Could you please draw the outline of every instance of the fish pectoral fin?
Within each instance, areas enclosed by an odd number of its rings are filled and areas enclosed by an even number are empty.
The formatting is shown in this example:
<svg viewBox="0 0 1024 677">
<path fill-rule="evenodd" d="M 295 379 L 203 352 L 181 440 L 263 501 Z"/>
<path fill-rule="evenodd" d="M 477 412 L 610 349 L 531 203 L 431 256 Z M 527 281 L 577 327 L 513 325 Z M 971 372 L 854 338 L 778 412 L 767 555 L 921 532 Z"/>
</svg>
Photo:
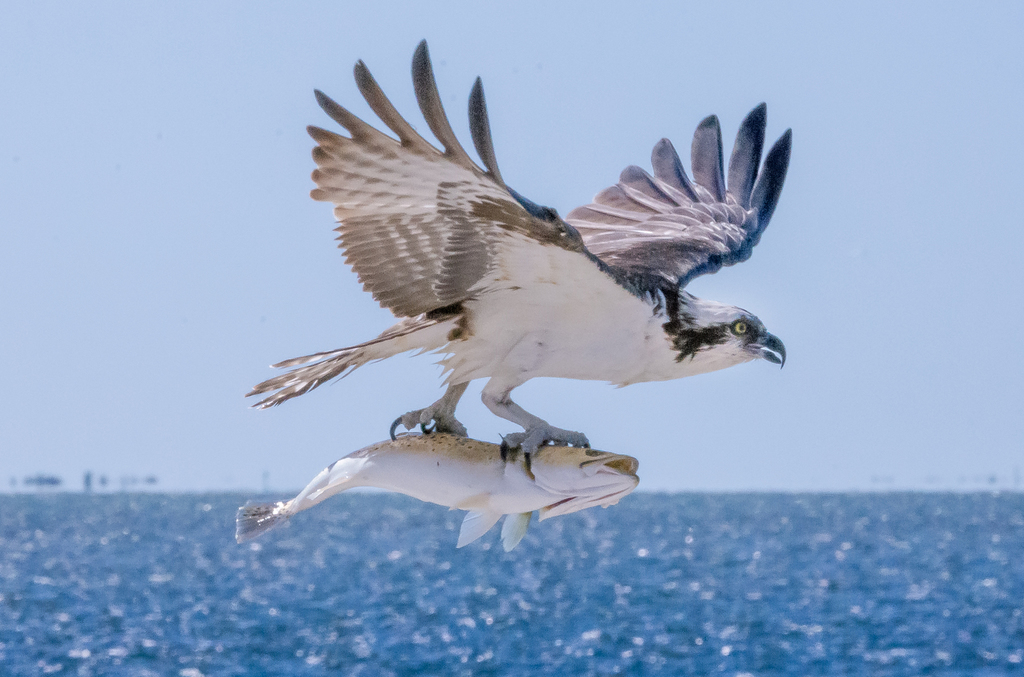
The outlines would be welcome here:
<svg viewBox="0 0 1024 677">
<path fill-rule="evenodd" d="M 501 537 L 503 545 L 505 551 L 508 552 L 515 548 L 525 535 L 532 517 L 533 512 L 526 512 L 515 514 L 509 514 L 505 518 L 501 532 Z"/>
<path fill-rule="evenodd" d="M 486 533 L 490 528 L 494 526 L 501 517 L 501 513 L 494 512 L 472 511 L 466 515 L 461 527 L 457 544 L 457 548 L 461 548 L 476 540 Z"/>
</svg>

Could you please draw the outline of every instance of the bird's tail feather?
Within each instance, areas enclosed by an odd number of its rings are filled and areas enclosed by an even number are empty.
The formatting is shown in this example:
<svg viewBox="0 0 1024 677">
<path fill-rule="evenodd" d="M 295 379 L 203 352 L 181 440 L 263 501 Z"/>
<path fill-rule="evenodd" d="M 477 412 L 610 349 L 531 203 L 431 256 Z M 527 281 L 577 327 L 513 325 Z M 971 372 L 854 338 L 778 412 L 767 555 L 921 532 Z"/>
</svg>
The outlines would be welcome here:
<svg viewBox="0 0 1024 677">
<path fill-rule="evenodd" d="M 263 409 L 278 405 L 287 400 L 303 394 L 336 377 L 343 377 L 363 364 L 393 356 L 410 350 L 429 351 L 441 348 L 448 342 L 449 332 L 457 327 L 461 315 L 448 315 L 440 318 L 426 315 L 403 320 L 372 340 L 355 346 L 290 359 L 274 364 L 274 368 L 292 368 L 288 372 L 269 379 L 255 386 L 246 396 L 250 396 L 277 391 L 252 406 Z"/>
</svg>

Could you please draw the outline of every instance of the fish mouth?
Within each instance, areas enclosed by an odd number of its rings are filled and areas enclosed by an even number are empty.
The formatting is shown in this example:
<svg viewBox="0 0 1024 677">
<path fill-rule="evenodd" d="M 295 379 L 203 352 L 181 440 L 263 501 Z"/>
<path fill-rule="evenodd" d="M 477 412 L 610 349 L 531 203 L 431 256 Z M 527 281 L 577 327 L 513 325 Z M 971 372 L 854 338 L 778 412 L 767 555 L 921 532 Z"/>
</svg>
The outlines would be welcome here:
<svg viewBox="0 0 1024 677">
<path fill-rule="evenodd" d="M 564 462 L 559 464 L 556 459 L 550 459 L 551 467 L 546 467 L 543 455 L 533 464 L 534 480 L 538 487 L 554 495 L 555 501 L 540 509 L 540 520 L 581 510 L 598 505 L 605 507 L 615 504 L 623 497 L 633 491 L 639 482 L 638 471 L 639 461 L 631 456 L 588 449 L 571 450 L 577 454 L 563 456 Z"/>
<path fill-rule="evenodd" d="M 583 495 L 570 496 L 544 507 L 539 510 L 539 520 L 542 521 L 549 518 L 574 512 L 598 505 L 606 507 L 616 504 L 622 498 L 632 492 L 639 482 L 637 476 L 621 475 L 617 474 L 617 487 L 613 488 L 609 485 L 596 492 Z M 623 480 L 628 480 L 628 486 L 622 487 Z"/>
<path fill-rule="evenodd" d="M 582 461 L 579 465 L 580 469 L 596 464 L 600 464 L 596 470 L 597 474 L 603 470 L 610 469 L 618 474 L 635 476 L 639 467 L 639 461 L 634 457 L 606 452 L 598 452 L 599 456 Z M 595 453 L 592 449 L 589 455 Z"/>
<path fill-rule="evenodd" d="M 624 475 L 636 475 L 639 467 L 639 463 L 637 459 L 629 456 L 620 456 L 620 457 L 606 462 L 605 466 L 619 472 Z"/>
</svg>

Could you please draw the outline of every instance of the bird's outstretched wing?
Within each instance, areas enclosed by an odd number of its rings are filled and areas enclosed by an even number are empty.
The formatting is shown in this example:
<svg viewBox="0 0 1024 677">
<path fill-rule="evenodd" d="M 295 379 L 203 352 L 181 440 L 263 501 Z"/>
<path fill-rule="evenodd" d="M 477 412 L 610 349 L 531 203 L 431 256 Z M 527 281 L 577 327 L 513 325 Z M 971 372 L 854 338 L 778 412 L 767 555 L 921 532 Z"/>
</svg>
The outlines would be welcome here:
<svg viewBox="0 0 1024 677">
<path fill-rule="evenodd" d="M 709 116 L 698 127 L 693 138 L 691 160 L 694 182 L 689 179 L 671 142 L 667 138 L 657 142 L 652 153 L 653 177 L 640 167 L 630 166 L 622 172 L 618 184 L 600 192 L 591 204 L 572 210 L 565 219 L 580 232 L 587 248 L 610 266 L 631 275 L 656 276 L 683 286 L 695 277 L 747 259 L 769 221 L 777 203 L 787 171 L 791 145 L 791 130 L 787 130 L 768 152 L 762 170 L 758 172 L 766 125 L 766 107 L 761 103 L 742 122 L 728 167 L 728 185 L 723 168 L 721 132 L 717 116 Z"/>
<path fill-rule="evenodd" d="M 350 138 L 316 127 L 307 130 L 318 144 L 312 154 L 318 168 L 311 175 L 317 186 L 310 194 L 316 200 L 333 202 L 340 248 L 365 288 L 379 303 L 400 317 L 412 317 L 465 300 L 471 288 L 494 268 L 500 241 L 512 234 L 568 249 L 584 250 L 578 235 L 554 214 L 517 197 L 504 184 L 495 160 L 481 83 L 478 77 L 470 98 L 469 111 L 473 142 L 486 169 L 477 166 L 457 140 L 442 107 L 425 40 L 414 53 L 412 71 L 418 104 L 431 131 L 445 149 L 441 152 L 419 135 L 389 101 L 361 60 L 354 68 L 356 83 L 372 110 L 396 136 L 397 140 L 372 127 L 317 90 L 316 97 L 323 110 L 350 133 Z"/>
</svg>

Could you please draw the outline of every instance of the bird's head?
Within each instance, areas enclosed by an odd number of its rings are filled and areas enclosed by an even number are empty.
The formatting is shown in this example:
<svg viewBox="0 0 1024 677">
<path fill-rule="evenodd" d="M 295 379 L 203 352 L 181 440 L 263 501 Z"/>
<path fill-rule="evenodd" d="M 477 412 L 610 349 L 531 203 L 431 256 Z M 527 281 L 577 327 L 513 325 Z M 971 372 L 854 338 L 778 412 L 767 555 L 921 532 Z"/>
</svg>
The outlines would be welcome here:
<svg viewBox="0 0 1024 677">
<path fill-rule="evenodd" d="M 698 367 L 693 373 L 712 371 L 759 358 L 783 366 L 786 359 L 785 346 L 779 338 L 767 331 L 760 319 L 743 309 L 697 298 L 682 291 L 674 319 L 664 326 L 677 353 L 676 362 L 685 366 Z"/>
</svg>

